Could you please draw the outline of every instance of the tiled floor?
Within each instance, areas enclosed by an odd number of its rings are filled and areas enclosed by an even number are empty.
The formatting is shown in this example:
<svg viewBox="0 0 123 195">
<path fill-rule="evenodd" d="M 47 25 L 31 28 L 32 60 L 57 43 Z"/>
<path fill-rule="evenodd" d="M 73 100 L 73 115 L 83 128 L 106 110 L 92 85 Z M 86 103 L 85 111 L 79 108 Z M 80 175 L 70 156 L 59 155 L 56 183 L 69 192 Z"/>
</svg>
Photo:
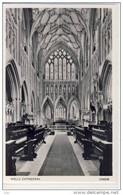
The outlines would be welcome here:
<svg viewBox="0 0 123 195">
<path fill-rule="evenodd" d="M 20 161 L 18 158 L 17 165 L 17 175 L 22 175 L 37 176 L 41 167 L 43 164 L 47 156 L 49 150 L 53 142 L 56 135 L 57 134 L 66 134 L 66 132 L 64 131 L 55 131 L 55 135 L 48 135 L 45 140 L 46 140 L 46 144 L 44 144 L 42 143 L 39 147 L 37 151 L 37 158 L 34 159 L 34 161 Z M 74 143 L 75 139 L 73 136 L 68 136 L 68 138 L 72 146 L 77 158 L 81 168 L 82 168 L 83 171 L 85 176 L 94 175 L 99 175 L 99 164 L 98 160 L 84 160 L 82 157 L 83 150 L 81 146 L 78 144 L 76 144 Z"/>
</svg>

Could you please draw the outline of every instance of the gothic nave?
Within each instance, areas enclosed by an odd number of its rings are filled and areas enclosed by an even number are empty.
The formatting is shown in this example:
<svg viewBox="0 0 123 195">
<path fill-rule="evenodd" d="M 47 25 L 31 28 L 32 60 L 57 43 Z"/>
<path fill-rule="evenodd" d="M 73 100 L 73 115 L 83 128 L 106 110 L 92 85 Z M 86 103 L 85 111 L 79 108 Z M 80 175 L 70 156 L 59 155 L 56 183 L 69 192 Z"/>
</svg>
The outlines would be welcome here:
<svg viewBox="0 0 123 195">
<path fill-rule="evenodd" d="M 10 8 L 6 8 L 5 16 L 6 20 L 5 32 L 6 48 L 5 86 L 6 90 L 5 99 L 6 103 L 5 108 L 6 133 L 5 137 L 6 143 L 6 175 L 9 176 L 15 175 L 20 176 L 54 176 L 85 176 L 112 175 L 112 93 L 112 9 L 106 8 Z"/>
</svg>

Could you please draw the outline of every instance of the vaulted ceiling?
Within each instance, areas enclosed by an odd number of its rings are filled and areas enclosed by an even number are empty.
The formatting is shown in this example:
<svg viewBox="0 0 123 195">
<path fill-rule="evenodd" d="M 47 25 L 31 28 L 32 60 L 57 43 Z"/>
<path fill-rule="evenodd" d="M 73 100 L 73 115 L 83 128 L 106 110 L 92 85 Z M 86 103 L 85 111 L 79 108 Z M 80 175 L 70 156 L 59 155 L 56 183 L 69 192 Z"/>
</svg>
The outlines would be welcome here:
<svg viewBox="0 0 123 195">
<path fill-rule="evenodd" d="M 88 32 L 88 15 L 89 9 L 75 9 L 71 8 L 67 9 L 68 8 L 46 9 L 41 9 L 35 8 L 37 9 L 32 9 L 33 17 L 33 21 L 31 33 L 31 37 L 36 33 L 38 37 L 37 52 L 38 53 L 40 49 L 47 50 L 53 46 L 55 44 L 59 42 L 62 42 L 66 44 L 73 50 L 77 53 L 77 50 L 81 48 L 81 36 L 84 30 L 87 34 Z"/>
</svg>

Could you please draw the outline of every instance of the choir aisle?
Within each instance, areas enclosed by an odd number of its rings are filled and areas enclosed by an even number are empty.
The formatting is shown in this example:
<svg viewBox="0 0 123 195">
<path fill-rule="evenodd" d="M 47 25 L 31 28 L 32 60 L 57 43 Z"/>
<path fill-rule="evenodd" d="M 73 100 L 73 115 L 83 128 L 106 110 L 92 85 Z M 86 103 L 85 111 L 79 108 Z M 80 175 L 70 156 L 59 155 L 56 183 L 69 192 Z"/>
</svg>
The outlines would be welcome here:
<svg viewBox="0 0 123 195">
<path fill-rule="evenodd" d="M 64 176 L 73 175 L 84 175 L 82 170 L 79 164 L 75 154 L 71 145 L 68 138 L 66 133 L 60 133 L 55 136 L 55 139 L 50 149 L 46 159 L 39 173 L 39 175 L 61 175 L 59 176 L 66 175 Z"/>
<path fill-rule="evenodd" d="M 82 157 L 82 154 L 83 150 L 80 146 L 79 144 L 74 144 L 75 138 L 72 136 L 67 136 L 66 132 L 59 131 L 55 131 L 55 135 L 51 135 L 46 137 L 46 144 L 41 144 L 41 145 L 37 151 L 37 158 L 32 161 L 20 161 L 20 159 L 17 163 L 17 176 L 21 175 L 36 176 L 36 175 L 43 176 L 49 175 L 53 176 L 53 175 L 57 176 L 58 175 L 63 176 L 61 175 L 68 176 L 74 176 L 95 175 L 99 175 L 99 164 L 97 160 L 89 160 L 85 161 Z"/>
</svg>

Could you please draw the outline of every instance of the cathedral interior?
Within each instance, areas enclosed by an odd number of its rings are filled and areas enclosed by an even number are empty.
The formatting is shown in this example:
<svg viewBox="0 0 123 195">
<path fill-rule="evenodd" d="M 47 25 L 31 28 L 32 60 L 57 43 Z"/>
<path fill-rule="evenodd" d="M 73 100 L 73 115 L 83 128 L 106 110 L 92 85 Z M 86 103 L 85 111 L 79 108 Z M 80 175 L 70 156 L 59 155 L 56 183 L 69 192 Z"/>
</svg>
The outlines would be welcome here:
<svg viewBox="0 0 123 195">
<path fill-rule="evenodd" d="M 5 108 L 6 136 L 6 176 L 14 175 L 21 176 L 63 175 L 67 176 L 112 175 L 112 101 L 112 9 L 106 8 L 15 8 L 6 8 L 6 24 L 5 28 L 6 34 L 5 38 L 6 44 L 5 86 L 6 90 L 5 99 L 6 103 Z"/>
</svg>

